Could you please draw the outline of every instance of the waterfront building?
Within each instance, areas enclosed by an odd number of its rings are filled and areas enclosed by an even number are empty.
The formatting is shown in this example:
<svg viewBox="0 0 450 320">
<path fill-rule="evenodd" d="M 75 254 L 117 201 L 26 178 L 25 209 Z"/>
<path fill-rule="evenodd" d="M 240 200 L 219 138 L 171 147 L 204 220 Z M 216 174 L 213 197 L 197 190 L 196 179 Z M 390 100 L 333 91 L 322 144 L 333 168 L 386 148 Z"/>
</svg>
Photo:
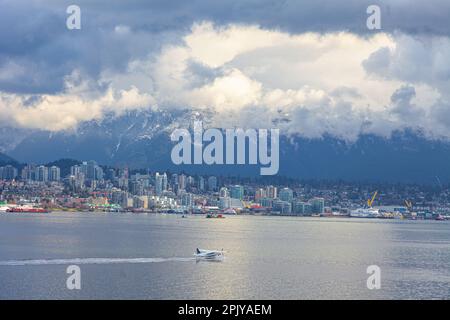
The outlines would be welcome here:
<svg viewBox="0 0 450 320">
<path fill-rule="evenodd" d="M 133 205 L 132 203 L 133 208 L 140 209 L 148 209 L 148 202 L 149 204 L 148 197 L 146 196 L 134 196 L 132 199 L 133 203 Z"/>
<path fill-rule="evenodd" d="M 128 197 L 126 203 L 125 208 L 132 208 L 134 204 L 134 198 L 132 197 Z"/>
<path fill-rule="evenodd" d="M 223 187 L 221 188 L 220 188 L 219 192 L 219 196 L 225 198 L 229 197 L 230 196 L 228 188 L 224 187 Z"/>
<path fill-rule="evenodd" d="M 266 197 L 274 199 L 277 198 L 277 188 L 274 186 L 271 185 L 266 187 Z"/>
<path fill-rule="evenodd" d="M 174 198 L 163 196 L 150 196 L 149 199 L 149 207 L 154 208 L 165 208 L 165 209 L 169 208 L 173 208 L 177 206 L 176 200 Z"/>
<path fill-rule="evenodd" d="M 262 188 L 257 188 L 255 191 L 255 196 L 254 198 L 255 202 L 259 202 L 259 200 L 266 197 L 266 190 Z"/>
<path fill-rule="evenodd" d="M 231 204 L 230 208 L 235 209 L 242 209 L 244 208 L 244 204 L 243 204 L 242 200 L 233 198 L 230 198 L 231 202 Z"/>
<path fill-rule="evenodd" d="M 274 201 L 273 202 L 273 210 L 282 214 L 291 214 L 292 210 L 292 206 L 290 202 L 280 200 L 276 200 Z"/>
<path fill-rule="evenodd" d="M 284 188 L 279 191 L 279 196 L 280 200 L 288 202 L 292 202 L 293 200 L 293 191 L 289 188 Z"/>
<path fill-rule="evenodd" d="M 221 209 L 241 209 L 245 206 L 243 206 L 243 202 L 239 199 L 232 198 L 228 197 L 220 197 L 217 206 Z"/>
<path fill-rule="evenodd" d="M 220 197 L 219 199 L 219 203 L 218 205 L 220 209 L 224 209 L 231 208 L 231 198 L 227 197 Z"/>
<path fill-rule="evenodd" d="M 244 190 L 243 186 L 239 185 L 233 185 L 235 186 L 231 186 L 230 191 L 230 197 L 236 199 L 242 200 L 244 196 Z"/>
<path fill-rule="evenodd" d="M 119 205 L 123 208 L 127 207 L 127 205 L 128 193 L 124 191 L 117 189 L 115 189 L 111 194 L 111 203 Z"/>
<path fill-rule="evenodd" d="M 273 200 L 272 198 L 268 198 L 267 197 L 259 199 L 259 204 L 263 207 L 268 208 L 272 208 L 273 204 Z"/>
<path fill-rule="evenodd" d="M 187 207 L 192 207 L 194 204 L 194 195 L 192 193 L 188 193 L 186 192 L 182 194 L 181 199 L 181 205 Z"/>
<path fill-rule="evenodd" d="M 297 200 L 293 202 L 293 213 L 300 215 L 310 215 L 313 213 L 312 206 L 310 203 L 305 202 L 298 200 Z"/>
<path fill-rule="evenodd" d="M 318 198 L 318 197 L 310 200 L 310 203 L 312 207 L 312 213 L 316 214 L 320 214 L 324 213 L 324 198 Z"/>
</svg>

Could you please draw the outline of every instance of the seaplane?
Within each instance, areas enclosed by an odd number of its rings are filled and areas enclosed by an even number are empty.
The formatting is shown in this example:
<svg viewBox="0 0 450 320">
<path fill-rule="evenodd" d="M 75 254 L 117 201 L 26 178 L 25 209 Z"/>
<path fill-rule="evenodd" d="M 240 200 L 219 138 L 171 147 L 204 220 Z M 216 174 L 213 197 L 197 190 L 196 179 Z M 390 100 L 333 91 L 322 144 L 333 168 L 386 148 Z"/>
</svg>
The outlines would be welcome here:
<svg viewBox="0 0 450 320">
<path fill-rule="evenodd" d="M 224 256 L 224 252 L 222 249 L 221 251 L 215 250 L 206 250 L 197 248 L 194 255 L 197 259 L 198 260 L 223 260 Z"/>
</svg>

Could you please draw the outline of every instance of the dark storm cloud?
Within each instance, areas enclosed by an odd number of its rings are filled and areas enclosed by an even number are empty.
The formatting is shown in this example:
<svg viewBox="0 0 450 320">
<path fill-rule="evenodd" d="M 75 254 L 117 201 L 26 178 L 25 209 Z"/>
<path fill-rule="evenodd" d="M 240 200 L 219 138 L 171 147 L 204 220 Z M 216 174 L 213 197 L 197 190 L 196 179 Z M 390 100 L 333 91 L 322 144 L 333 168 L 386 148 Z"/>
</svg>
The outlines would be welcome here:
<svg viewBox="0 0 450 320">
<path fill-rule="evenodd" d="M 305 31 L 330 31 L 345 30 L 361 33 L 367 33 L 366 22 L 366 8 L 370 5 L 380 5 L 382 12 L 382 25 L 384 30 L 390 30 L 399 29 L 408 32 L 425 32 L 441 34 L 450 34 L 450 26 L 447 19 L 450 11 L 450 2 L 445 0 L 420 1 L 410 0 L 386 0 L 382 1 L 364 0 L 238 0 L 219 1 L 201 0 L 184 1 L 180 0 L 170 1 L 159 0 L 155 1 L 101 1 L 83 0 L 76 3 L 96 13 L 104 12 L 99 17 L 103 23 L 107 23 L 119 20 L 123 23 L 132 23 L 152 31 L 168 29 L 189 27 L 194 21 L 203 20 L 209 20 L 218 24 L 235 23 L 245 23 L 258 24 L 265 28 L 277 28 L 287 31 L 297 33 Z M 61 1 L 46 2 L 53 5 L 60 5 Z M 72 4 L 72 0 L 65 3 Z"/>
<path fill-rule="evenodd" d="M 130 60 L 150 55 L 165 43 L 179 41 L 182 34 L 187 33 L 194 22 L 207 20 L 221 26 L 229 23 L 256 24 L 264 28 L 281 30 L 285 32 L 298 33 L 307 31 L 332 32 L 345 30 L 362 34 L 373 32 L 366 29 L 366 7 L 371 4 L 379 4 L 382 9 L 382 25 L 384 31 L 401 30 L 414 33 L 450 34 L 450 25 L 448 21 L 450 1 L 438 0 L 424 2 L 410 1 L 365 1 L 358 0 L 338 1 L 324 0 L 304 1 L 246 0 L 212 1 L 208 0 L 176 1 L 159 0 L 155 1 L 94 1 L 90 0 L 76 1 L 14 1 L 2 0 L 0 4 L 0 91 L 22 93 L 56 93 L 64 88 L 64 78 L 75 69 L 88 77 L 97 78 L 101 71 L 106 69 L 123 70 Z M 82 13 L 82 30 L 70 31 L 65 28 L 66 8 L 72 4 L 80 5 Z M 129 28 L 130 32 L 125 34 L 115 31 L 118 26 Z"/>
</svg>

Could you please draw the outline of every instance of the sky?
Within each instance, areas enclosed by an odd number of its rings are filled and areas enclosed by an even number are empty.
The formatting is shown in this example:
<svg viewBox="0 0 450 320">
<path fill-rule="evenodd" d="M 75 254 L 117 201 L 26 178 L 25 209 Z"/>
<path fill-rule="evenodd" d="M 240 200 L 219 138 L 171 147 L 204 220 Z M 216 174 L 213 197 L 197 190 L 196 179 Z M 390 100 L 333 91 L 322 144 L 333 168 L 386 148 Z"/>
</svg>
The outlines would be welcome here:
<svg viewBox="0 0 450 320">
<path fill-rule="evenodd" d="M 397 130 L 412 129 L 431 139 L 450 139 L 450 1 L 438 0 L 420 1 L 398 0 L 384 1 L 344 0 L 292 1 L 288 0 L 174 1 L 20 1 L 0 0 L 0 126 L 54 131 L 75 130 L 83 121 L 100 120 L 107 114 L 120 115 L 127 111 L 145 109 L 164 111 L 186 110 L 207 114 L 213 127 L 278 128 L 284 133 L 314 138 L 327 134 L 349 141 L 355 141 L 360 134 L 369 133 L 387 137 Z M 81 11 L 81 30 L 69 30 L 66 25 L 67 6 L 77 4 Z M 381 30 L 368 30 L 366 22 L 369 15 L 366 11 L 369 5 L 378 5 L 381 10 Z"/>
</svg>

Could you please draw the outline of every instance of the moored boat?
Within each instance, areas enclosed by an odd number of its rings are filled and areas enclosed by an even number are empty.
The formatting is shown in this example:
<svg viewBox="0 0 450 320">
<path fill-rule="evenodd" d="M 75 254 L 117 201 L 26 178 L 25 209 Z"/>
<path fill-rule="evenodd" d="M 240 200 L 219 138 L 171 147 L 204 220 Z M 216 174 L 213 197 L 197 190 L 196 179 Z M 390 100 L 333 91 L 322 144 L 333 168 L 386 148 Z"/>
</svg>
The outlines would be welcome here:
<svg viewBox="0 0 450 320">
<path fill-rule="evenodd" d="M 6 212 L 15 213 L 48 213 L 49 211 L 43 208 L 37 207 L 22 206 L 19 206 L 15 207 L 11 207 L 6 210 Z"/>
<path fill-rule="evenodd" d="M 221 214 L 212 214 L 210 213 L 206 215 L 206 218 L 226 218 Z"/>
</svg>

